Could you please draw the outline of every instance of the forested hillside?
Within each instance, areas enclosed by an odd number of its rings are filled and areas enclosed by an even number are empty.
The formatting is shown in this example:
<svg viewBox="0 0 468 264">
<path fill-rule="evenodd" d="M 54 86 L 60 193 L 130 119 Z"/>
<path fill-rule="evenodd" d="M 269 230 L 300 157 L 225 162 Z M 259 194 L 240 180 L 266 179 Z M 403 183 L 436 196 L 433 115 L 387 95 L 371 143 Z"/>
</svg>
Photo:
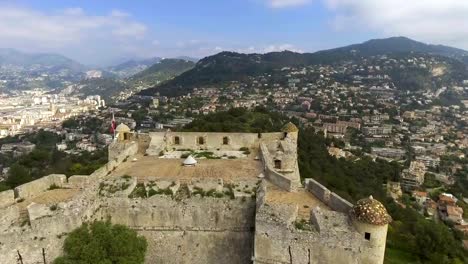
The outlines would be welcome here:
<svg viewBox="0 0 468 264">
<path fill-rule="evenodd" d="M 194 68 L 185 72 L 171 80 L 142 91 L 141 95 L 153 95 L 158 92 L 163 95 L 178 96 L 188 93 L 195 87 L 212 86 L 219 87 L 234 81 L 239 82 L 245 81 L 252 77 L 270 73 L 274 70 L 279 70 L 285 67 L 303 67 L 313 65 L 331 65 L 341 62 L 348 61 L 352 63 L 357 63 L 361 60 L 365 60 L 374 56 L 390 55 L 398 60 L 407 60 L 413 56 L 431 57 L 443 61 L 447 65 L 446 74 L 437 80 L 443 84 L 448 84 L 452 81 L 467 78 L 468 52 L 460 49 L 437 45 L 429 45 L 406 38 L 399 37 L 377 40 L 372 40 L 362 43 L 339 48 L 311 53 L 298 53 L 287 51 L 262 54 L 244 54 L 233 52 L 224 52 L 204 58 L 197 63 Z M 416 71 L 401 68 L 387 72 L 402 89 L 417 90 L 433 84 L 432 73 L 428 69 Z"/>
</svg>

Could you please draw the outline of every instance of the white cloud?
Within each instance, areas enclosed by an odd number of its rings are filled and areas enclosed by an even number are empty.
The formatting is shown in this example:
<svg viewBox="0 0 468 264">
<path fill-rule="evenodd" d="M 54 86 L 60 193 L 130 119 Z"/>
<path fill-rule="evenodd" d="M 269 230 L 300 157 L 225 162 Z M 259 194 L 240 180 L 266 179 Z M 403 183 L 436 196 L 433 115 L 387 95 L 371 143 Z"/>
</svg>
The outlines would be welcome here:
<svg viewBox="0 0 468 264">
<path fill-rule="evenodd" d="M 118 53 L 119 47 L 123 47 L 128 46 L 128 41 L 133 41 L 144 38 L 147 33 L 147 26 L 135 20 L 128 14 L 117 10 L 113 10 L 105 15 L 90 15 L 80 8 L 69 8 L 56 12 L 45 13 L 30 9 L 21 7 L 4 6 L 0 5 L 0 47 L 9 47 L 33 52 L 42 51 L 67 52 L 73 56 L 80 58 L 82 53 L 89 53 L 89 57 L 97 57 L 91 51 L 98 52 L 102 51 Z M 104 48 L 107 46 L 108 51 Z M 101 54 L 105 56 L 105 52 Z"/>
<path fill-rule="evenodd" d="M 268 45 L 267 47 L 263 48 L 263 53 L 273 52 L 282 51 L 289 50 L 287 51 L 299 52 L 303 52 L 302 50 L 295 47 L 294 45 L 290 44 L 282 44 L 280 45 Z"/>
<path fill-rule="evenodd" d="M 273 8 L 281 8 L 292 7 L 301 6 L 309 3 L 311 1 L 309 0 L 268 0 L 268 4 Z"/>
<path fill-rule="evenodd" d="M 452 45 L 467 49 L 468 45 L 468 1 L 464 0 L 364 0 L 324 0 L 327 7 L 335 13 L 333 25 L 336 29 L 341 30 L 359 29 L 372 30 L 385 36 L 390 36 L 399 35 L 406 36 L 427 42 Z"/>
</svg>

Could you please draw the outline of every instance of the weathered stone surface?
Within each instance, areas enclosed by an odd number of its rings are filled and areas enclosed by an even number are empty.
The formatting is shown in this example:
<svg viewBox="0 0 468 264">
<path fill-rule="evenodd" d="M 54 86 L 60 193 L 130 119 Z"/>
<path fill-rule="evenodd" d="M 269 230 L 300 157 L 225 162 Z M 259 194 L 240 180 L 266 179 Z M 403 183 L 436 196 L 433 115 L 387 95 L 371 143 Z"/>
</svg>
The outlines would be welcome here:
<svg viewBox="0 0 468 264">
<path fill-rule="evenodd" d="M 12 190 L 8 190 L 6 191 L 0 192 L 0 208 L 2 208 L 10 205 L 14 203 L 15 202 L 14 191 Z"/>
</svg>

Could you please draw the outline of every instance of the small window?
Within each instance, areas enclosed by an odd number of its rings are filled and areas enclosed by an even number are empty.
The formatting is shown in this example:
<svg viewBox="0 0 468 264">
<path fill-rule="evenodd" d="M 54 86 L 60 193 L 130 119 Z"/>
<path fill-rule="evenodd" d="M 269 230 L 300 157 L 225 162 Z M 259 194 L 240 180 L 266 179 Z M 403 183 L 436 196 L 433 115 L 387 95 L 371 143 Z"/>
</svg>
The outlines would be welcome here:
<svg viewBox="0 0 468 264">
<path fill-rule="evenodd" d="M 281 160 L 275 160 L 274 163 L 275 169 L 281 169 L 282 165 L 281 167 L 282 163 L 281 165 Z"/>
<path fill-rule="evenodd" d="M 258 133 L 258 139 L 262 138 L 262 134 L 260 133 Z"/>
<path fill-rule="evenodd" d="M 180 145 L 180 137 L 176 136 L 174 138 L 174 144 L 176 145 Z"/>
<path fill-rule="evenodd" d="M 228 145 L 229 143 L 229 138 L 227 137 L 223 137 L 223 145 Z"/>
<path fill-rule="evenodd" d="M 129 140 L 130 138 L 130 134 L 128 133 L 124 133 L 123 136 L 124 136 L 124 140 Z"/>
<path fill-rule="evenodd" d="M 205 144 L 205 140 L 204 137 L 198 137 L 197 141 L 199 145 L 204 145 Z"/>
<path fill-rule="evenodd" d="M 286 139 L 288 135 L 288 132 L 284 132 L 283 135 L 283 139 Z"/>
<path fill-rule="evenodd" d="M 367 232 L 365 232 L 365 238 L 366 240 L 370 240 L 371 236 L 371 234 Z"/>
</svg>

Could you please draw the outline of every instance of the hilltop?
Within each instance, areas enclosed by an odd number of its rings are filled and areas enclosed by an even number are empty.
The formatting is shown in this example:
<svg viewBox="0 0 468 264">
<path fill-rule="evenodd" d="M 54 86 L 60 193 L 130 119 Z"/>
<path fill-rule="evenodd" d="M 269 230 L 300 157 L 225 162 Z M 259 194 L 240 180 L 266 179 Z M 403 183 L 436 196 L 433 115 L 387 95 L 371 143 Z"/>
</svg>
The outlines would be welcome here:
<svg viewBox="0 0 468 264">
<path fill-rule="evenodd" d="M 451 67 L 457 75 L 464 70 L 468 62 L 468 52 L 460 49 L 439 45 L 430 45 L 403 37 L 394 37 L 392 38 L 370 40 L 364 43 L 312 53 L 298 53 L 289 51 L 275 52 L 263 54 L 244 54 L 233 52 L 223 52 L 204 58 L 197 63 L 194 68 L 171 80 L 141 92 L 142 95 L 152 95 L 158 92 L 163 95 L 181 95 L 191 91 L 194 87 L 223 85 L 233 81 L 244 81 L 250 77 L 271 72 L 286 67 L 296 67 L 312 65 L 322 65 L 333 64 L 344 61 L 351 61 L 378 55 L 397 55 L 404 59 L 405 55 L 421 54 L 426 56 L 443 57 Z"/>
</svg>

